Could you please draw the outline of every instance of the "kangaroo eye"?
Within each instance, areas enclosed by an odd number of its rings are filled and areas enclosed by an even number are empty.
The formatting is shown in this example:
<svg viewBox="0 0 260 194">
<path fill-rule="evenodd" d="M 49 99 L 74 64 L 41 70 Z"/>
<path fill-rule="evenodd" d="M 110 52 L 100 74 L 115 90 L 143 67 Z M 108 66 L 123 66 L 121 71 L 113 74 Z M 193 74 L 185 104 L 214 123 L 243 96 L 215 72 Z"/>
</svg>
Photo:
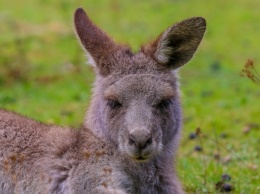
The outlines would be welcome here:
<svg viewBox="0 0 260 194">
<path fill-rule="evenodd" d="M 121 103 L 116 100 L 108 100 L 107 103 L 108 106 L 113 109 L 117 109 L 121 107 L 123 105 Z"/>
<path fill-rule="evenodd" d="M 171 99 L 166 99 L 162 100 L 155 106 L 160 109 L 164 109 L 168 107 L 171 103 Z"/>
</svg>

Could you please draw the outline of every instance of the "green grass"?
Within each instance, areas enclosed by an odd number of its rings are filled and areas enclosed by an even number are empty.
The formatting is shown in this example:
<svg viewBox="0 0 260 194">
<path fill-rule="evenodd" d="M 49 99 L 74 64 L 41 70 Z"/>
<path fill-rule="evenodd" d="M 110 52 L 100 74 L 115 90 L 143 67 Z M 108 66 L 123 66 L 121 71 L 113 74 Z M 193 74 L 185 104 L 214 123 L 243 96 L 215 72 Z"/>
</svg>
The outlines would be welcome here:
<svg viewBox="0 0 260 194">
<path fill-rule="evenodd" d="M 19 112 L 44 122 L 77 127 L 81 125 L 90 97 L 90 90 L 94 77 L 93 71 L 86 64 L 84 54 L 80 48 L 74 35 L 72 19 L 74 10 L 78 7 L 83 7 L 94 21 L 119 42 L 129 43 L 135 51 L 144 43 L 154 38 L 167 27 L 175 22 L 194 16 L 204 16 L 207 20 L 207 33 L 194 59 L 180 71 L 184 117 L 183 137 L 177 161 L 177 167 L 180 178 L 187 193 L 216 193 L 215 184 L 221 180 L 221 175 L 228 173 L 232 178 L 230 182 L 235 188 L 234 193 L 260 193 L 260 155 L 260 126 L 260 86 L 245 77 L 240 77 L 240 73 L 247 59 L 252 59 L 258 72 L 260 72 L 260 57 L 259 53 L 260 37 L 259 8 L 260 4 L 258 0 L 217 1 L 189 0 L 191 1 L 149 0 L 140 1 L 134 0 L 91 0 L 85 1 L 53 0 L 26 0 L 20 1 L 8 0 L 1 0 L 0 5 L 0 107 Z M 193 140 L 188 139 L 189 134 L 195 131 L 199 126 L 204 134 Z M 202 146 L 203 152 L 192 151 L 196 145 Z M 249 125 L 249 132 L 244 133 L 243 129 Z M 217 154 L 221 159 L 215 159 Z M 227 156 L 232 159 L 227 162 Z"/>
</svg>

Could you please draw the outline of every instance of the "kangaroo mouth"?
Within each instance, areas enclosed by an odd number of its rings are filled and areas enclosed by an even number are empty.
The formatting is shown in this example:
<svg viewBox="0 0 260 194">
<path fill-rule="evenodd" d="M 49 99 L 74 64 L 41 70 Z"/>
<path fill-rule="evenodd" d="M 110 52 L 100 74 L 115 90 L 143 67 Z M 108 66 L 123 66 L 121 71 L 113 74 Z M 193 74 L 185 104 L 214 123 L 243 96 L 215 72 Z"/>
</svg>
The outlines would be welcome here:
<svg viewBox="0 0 260 194">
<path fill-rule="evenodd" d="M 141 156 L 140 155 L 137 159 L 136 157 L 136 160 L 144 160 L 146 159 Z"/>
<path fill-rule="evenodd" d="M 149 160 L 149 158 L 148 157 L 144 157 L 141 156 L 134 158 L 137 162 L 145 162 Z"/>
</svg>

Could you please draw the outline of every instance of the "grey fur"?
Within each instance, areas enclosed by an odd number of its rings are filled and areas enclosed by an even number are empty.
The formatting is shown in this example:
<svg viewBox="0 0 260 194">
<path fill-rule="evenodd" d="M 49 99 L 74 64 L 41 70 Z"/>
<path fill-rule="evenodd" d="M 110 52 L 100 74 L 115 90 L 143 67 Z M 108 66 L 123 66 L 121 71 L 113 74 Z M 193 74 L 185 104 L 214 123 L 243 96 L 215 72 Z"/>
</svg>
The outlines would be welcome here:
<svg viewBox="0 0 260 194">
<path fill-rule="evenodd" d="M 195 52 L 203 36 L 206 26 L 205 20 L 200 17 L 192 18 L 176 24 L 168 29 L 154 41 L 144 47 L 137 53 L 133 54 L 128 47 L 117 44 L 89 20 L 83 9 L 79 8 L 75 13 L 75 29 L 84 48 L 91 57 L 97 74 L 93 92 L 93 98 L 82 129 L 76 130 L 43 124 L 10 111 L 0 110 L 0 193 L 4 194 L 23 193 L 29 194 L 46 193 L 59 194 L 86 193 L 103 194 L 107 193 L 114 194 L 179 194 L 184 193 L 175 171 L 174 162 L 180 136 L 182 121 L 177 79 L 174 70 L 189 61 Z"/>
</svg>

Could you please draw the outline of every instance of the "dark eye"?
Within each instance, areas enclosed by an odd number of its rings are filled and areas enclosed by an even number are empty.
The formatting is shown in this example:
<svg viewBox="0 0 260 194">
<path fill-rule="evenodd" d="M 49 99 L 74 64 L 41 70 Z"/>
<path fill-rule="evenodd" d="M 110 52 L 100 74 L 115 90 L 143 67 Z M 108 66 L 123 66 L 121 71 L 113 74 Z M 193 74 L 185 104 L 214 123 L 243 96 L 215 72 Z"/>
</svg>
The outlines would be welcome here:
<svg viewBox="0 0 260 194">
<path fill-rule="evenodd" d="M 121 103 L 116 100 L 109 100 L 108 99 L 107 104 L 110 108 L 115 109 L 119 108 L 123 105 Z"/>
<path fill-rule="evenodd" d="M 171 99 L 166 99 L 162 100 L 155 106 L 159 109 L 166 109 L 168 106 L 169 108 L 169 106 L 171 103 Z"/>
</svg>

